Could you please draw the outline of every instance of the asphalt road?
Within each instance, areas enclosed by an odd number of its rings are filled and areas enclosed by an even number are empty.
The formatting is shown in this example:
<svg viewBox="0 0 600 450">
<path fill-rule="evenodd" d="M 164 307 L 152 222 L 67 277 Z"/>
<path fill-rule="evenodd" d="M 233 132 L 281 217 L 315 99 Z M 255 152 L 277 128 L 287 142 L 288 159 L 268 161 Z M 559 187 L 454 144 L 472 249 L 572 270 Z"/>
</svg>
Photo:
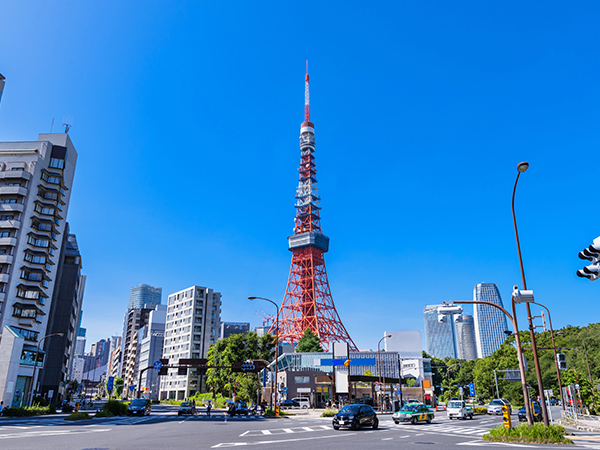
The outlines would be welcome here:
<svg viewBox="0 0 600 450">
<path fill-rule="evenodd" d="M 415 449 L 424 450 L 428 447 L 437 449 L 478 447 L 511 448 L 516 446 L 481 441 L 481 436 L 491 428 L 501 423 L 501 417 L 477 416 L 472 420 L 448 420 L 443 412 L 438 412 L 432 424 L 411 425 L 407 424 L 395 425 L 389 415 L 380 415 L 380 426 L 378 430 L 367 429 L 334 431 L 331 426 L 331 419 L 299 415 L 292 418 L 268 419 L 251 417 L 247 418 L 226 418 L 221 411 L 209 418 L 204 415 L 193 417 L 178 417 L 174 408 L 155 407 L 151 415 L 146 417 L 128 417 L 100 418 L 76 422 L 67 422 L 60 416 L 8 419 L 0 418 L 0 449 L 97 450 L 130 449 L 200 449 L 246 447 L 254 447 L 264 449 L 304 449 L 308 447 L 328 450 L 373 448 L 378 449 Z M 597 441 L 592 436 L 589 440 L 580 442 L 585 445 L 569 446 L 518 445 L 520 447 L 562 449 L 591 448 L 600 449 L 600 436 Z"/>
</svg>

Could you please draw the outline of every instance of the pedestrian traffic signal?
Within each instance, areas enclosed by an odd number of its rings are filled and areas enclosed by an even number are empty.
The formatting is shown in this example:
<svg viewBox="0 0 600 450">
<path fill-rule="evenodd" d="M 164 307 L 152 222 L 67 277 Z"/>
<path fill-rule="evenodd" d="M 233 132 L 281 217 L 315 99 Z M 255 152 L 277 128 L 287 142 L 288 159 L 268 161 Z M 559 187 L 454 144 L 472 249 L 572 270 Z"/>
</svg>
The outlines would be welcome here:
<svg viewBox="0 0 600 450">
<path fill-rule="evenodd" d="M 560 370 L 566 370 L 567 368 L 566 355 L 562 353 L 557 353 L 556 358 L 558 366 Z"/>
<path fill-rule="evenodd" d="M 577 276 L 584 278 L 587 278 L 592 281 L 597 280 L 600 276 L 600 237 L 597 237 L 590 246 L 582 251 L 578 253 L 579 258 L 583 260 L 588 260 L 593 263 L 583 268 L 584 269 L 577 270 Z"/>
</svg>

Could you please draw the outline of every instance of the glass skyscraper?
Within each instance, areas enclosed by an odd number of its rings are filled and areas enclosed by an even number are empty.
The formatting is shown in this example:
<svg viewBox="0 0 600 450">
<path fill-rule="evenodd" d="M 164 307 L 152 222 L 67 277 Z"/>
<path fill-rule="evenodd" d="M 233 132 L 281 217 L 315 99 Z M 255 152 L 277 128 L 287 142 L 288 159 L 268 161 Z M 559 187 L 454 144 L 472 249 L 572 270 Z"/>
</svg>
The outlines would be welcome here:
<svg viewBox="0 0 600 450">
<path fill-rule="evenodd" d="M 152 286 L 144 284 L 139 285 L 131 288 L 128 306 L 128 310 L 143 308 L 146 305 L 153 305 L 147 307 L 152 309 L 154 305 L 161 305 L 162 288 L 156 288 Z"/>
<path fill-rule="evenodd" d="M 488 356 L 500 347 L 507 337 L 505 331 L 509 329 L 507 323 L 505 314 L 500 310 L 489 305 L 474 304 L 474 309 L 473 316 L 475 332 L 475 337 L 477 349 L 477 357 L 482 358 Z M 474 301 L 488 301 L 503 307 L 503 305 L 497 285 L 493 283 L 479 283 L 474 287 L 473 297 Z"/>
<path fill-rule="evenodd" d="M 446 357 L 456 358 L 455 336 L 453 322 L 453 316 L 446 316 L 446 322 L 439 324 L 437 309 L 440 305 L 426 305 L 424 309 L 424 323 L 427 351 L 429 355 L 442 359 Z"/>
<path fill-rule="evenodd" d="M 457 343 L 457 355 L 459 359 L 472 360 L 477 358 L 477 354 L 475 337 L 473 316 L 463 314 L 461 322 L 455 322 Z"/>
</svg>

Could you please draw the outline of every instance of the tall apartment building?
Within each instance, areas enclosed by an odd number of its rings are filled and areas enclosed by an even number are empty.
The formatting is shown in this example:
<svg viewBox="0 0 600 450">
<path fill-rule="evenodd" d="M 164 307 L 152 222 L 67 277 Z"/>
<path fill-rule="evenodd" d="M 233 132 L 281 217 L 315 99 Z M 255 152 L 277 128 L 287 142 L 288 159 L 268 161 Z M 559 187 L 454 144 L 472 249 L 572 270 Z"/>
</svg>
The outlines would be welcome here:
<svg viewBox="0 0 600 450">
<path fill-rule="evenodd" d="M 505 331 L 509 330 L 507 323 L 505 314 L 500 310 L 494 307 L 487 305 L 475 304 L 473 314 L 476 344 L 477 348 L 477 358 L 484 358 L 497 350 L 507 337 Z M 502 300 L 497 285 L 492 283 L 479 283 L 474 287 L 473 296 L 474 301 L 488 301 L 503 307 Z"/>
<path fill-rule="evenodd" d="M 145 368 L 153 366 L 154 362 L 162 358 L 167 307 L 166 305 L 159 305 L 150 314 L 148 324 L 141 329 L 138 335 L 139 339 L 139 352 L 138 373 Z M 157 371 L 151 369 L 141 373 L 141 385 L 142 395 L 147 398 L 158 400 L 159 396 L 159 377 Z"/>
<path fill-rule="evenodd" d="M 137 286 L 131 287 L 128 305 L 128 310 L 138 308 L 151 307 L 150 305 L 161 305 L 162 288 L 158 288 L 145 284 L 141 284 Z"/>
<path fill-rule="evenodd" d="M 25 404 L 30 388 L 37 385 L 32 380 L 36 347 L 41 338 L 46 335 L 50 310 L 56 284 L 60 255 L 59 248 L 66 229 L 66 220 L 77 157 L 77 152 L 67 134 L 39 134 L 38 141 L 0 142 L 0 379 L 0 398 L 5 406 Z M 37 363 L 40 367 L 46 357 L 43 349 L 39 354 Z M 66 339 L 54 336 L 47 339 Z"/>
<path fill-rule="evenodd" d="M 456 330 L 457 350 L 457 355 L 459 359 L 472 360 L 477 358 L 477 353 L 475 337 L 474 324 L 473 316 L 463 314 L 461 317 L 461 321 L 455 323 Z"/>
<path fill-rule="evenodd" d="M 138 331 L 148 323 L 150 313 L 155 308 L 137 308 L 128 310 L 124 317 L 123 336 L 121 346 L 121 357 L 119 374 L 124 380 L 125 386 L 136 385 L 135 374 L 137 369 L 138 345 L 139 338 Z"/>
<path fill-rule="evenodd" d="M 234 334 L 243 334 L 249 332 L 250 328 L 250 323 L 230 322 L 222 322 L 220 329 L 220 334 L 219 338 L 222 339 L 226 338 Z"/>
<path fill-rule="evenodd" d="M 59 404 L 66 392 L 68 377 L 72 364 L 75 347 L 78 337 L 76 336 L 83 299 L 86 276 L 81 274 L 82 264 L 76 236 L 68 233 L 68 223 L 62 245 L 60 264 L 57 269 L 57 286 L 54 291 L 47 334 L 62 333 L 66 334 L 63 339 L 47 339 L 44 343 L 44 348 L 47 353 L 47 360 L 40 375 L 41 394 Z"/>
<path fill-rule="evenodd" d="M 163 358 L 168 358 L 170 362 L 177 362 L 181 359 L 194 358 L 206 358 L 209 346 L 218 340 L 221 321 L 221 294 L 205 287 L 193 286 L 168 296 L 167 315 L 163 348 Z M 178 369 L 168 369 L 168 374 L 160 377 L 160 398 L 182 400 L 187 397 L 193 396 L 197 392 L 202 390 L 202 376 L 192 369 L 188 370 L 186 375 L 178 375 Z"/>
<path fill-rule="evenodd" d="M 441 324 L 438 320 L 438 316 L 437 309 L 439 305 L 426 305 L 424 309 L 424 326 L 426 341 L 427 351 L 429 355 L 442 359 L 446 357 L 456 358 L 455 334 L 454 331 L 452 316 L 446 316 L 447 320 Z"/>
</svg>

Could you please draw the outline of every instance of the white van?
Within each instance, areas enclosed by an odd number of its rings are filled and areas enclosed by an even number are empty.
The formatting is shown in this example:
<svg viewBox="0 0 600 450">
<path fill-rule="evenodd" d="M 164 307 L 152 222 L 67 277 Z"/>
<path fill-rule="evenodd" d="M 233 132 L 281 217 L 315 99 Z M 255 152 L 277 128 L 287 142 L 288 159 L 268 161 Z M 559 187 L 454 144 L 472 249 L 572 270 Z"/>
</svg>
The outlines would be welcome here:
<svg viewBox="0 0 600 450">
<path fill-rule="evenodd" d="M 308 398 L 304 397 L 297 397 L 292 399 L 293 401 L 297 402 L 302 409 L 308 409 L 310 406 L 310 401 Z"/>
</svg>

